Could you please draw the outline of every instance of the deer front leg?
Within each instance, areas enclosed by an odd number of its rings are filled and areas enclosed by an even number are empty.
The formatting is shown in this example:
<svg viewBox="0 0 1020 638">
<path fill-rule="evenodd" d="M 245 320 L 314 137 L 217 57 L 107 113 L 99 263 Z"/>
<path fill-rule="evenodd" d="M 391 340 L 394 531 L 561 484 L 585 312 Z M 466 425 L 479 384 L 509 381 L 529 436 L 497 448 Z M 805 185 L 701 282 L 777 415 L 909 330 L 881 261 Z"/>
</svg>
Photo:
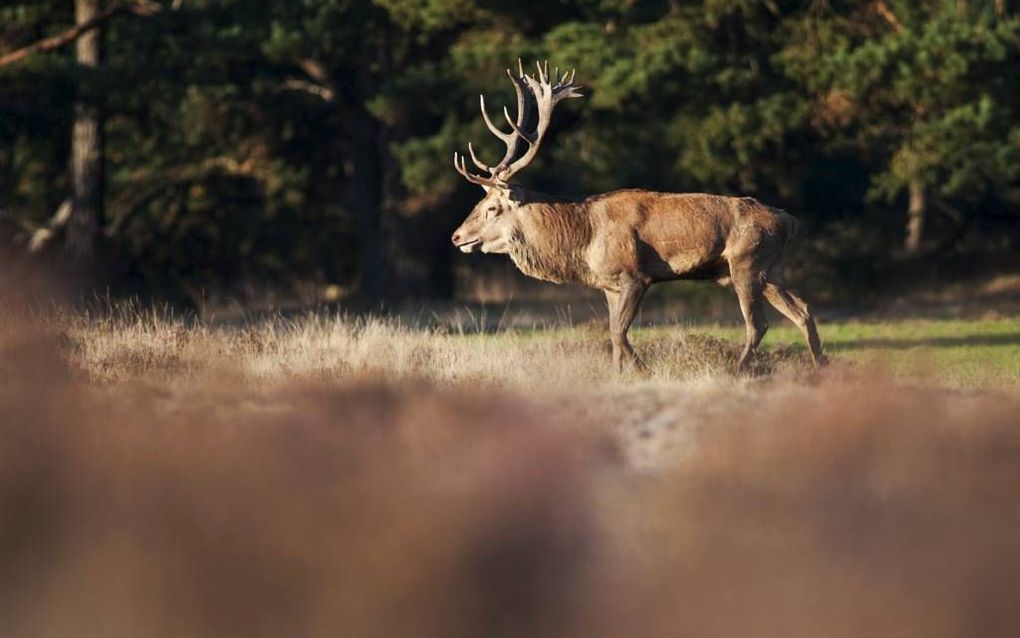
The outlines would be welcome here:
<svg viewBox="0 0 1020 638">
<path fill-rule="evenodd" d="M 619 291 L 605 291 L 609 310 L 610 335 L 612 344 L 614 366 L 621 372 L 627 367 L 643 373 L 649 372 L 648 368 L 634 352 L 628 340 L 627 333 L 632 323 L 647 287 L 639 282 L 627 278 L 621 284 Z"/>
</svg>

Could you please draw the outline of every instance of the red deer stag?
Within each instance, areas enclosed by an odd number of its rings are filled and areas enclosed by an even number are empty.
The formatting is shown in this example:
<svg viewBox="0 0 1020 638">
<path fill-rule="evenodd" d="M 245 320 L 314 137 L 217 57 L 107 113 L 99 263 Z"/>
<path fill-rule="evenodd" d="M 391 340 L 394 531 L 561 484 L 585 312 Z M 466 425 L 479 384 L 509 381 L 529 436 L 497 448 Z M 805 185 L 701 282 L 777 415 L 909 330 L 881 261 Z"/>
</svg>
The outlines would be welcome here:
<svg viewBox="0 0 1020 638">
<path fill-rule="evenodd" d="M 738 366 L 744 371 L 767 329 L 763 299 L 801 328 L 816 368 L 824 363 L 819 335 L 807 304 L 782 285 L 776 269 L 798 226 L 794 217 L 782 210 L 764 205 L 753 198 L 694 193 L 684 194 L 621 190 L 576 201 L 529 191 L 508 181 L 534 160 L 557 104 L 563 99 L 581 97 L 573 72 L 559 77 L 558 70 L 550 77 L 547 63 L 538 66 L 536 75 L 507 71 L 517 95 L 517 118 L 503 108 L 511 132 L 504 132 L 492 123 L 481 96 L 481 112 L 488 129 L 506 145 L 506 155 L 493 167 L 482 163 L 468 144 L 471 161 L 488 175 L 469 173 L 464 156 L 454 153 L 454 166 L 465 179 L 484 188 L 485 195 L 452 236 L 453 243 L 463 252 L 506 253 L 525 275 L 553 282 L 577 281 L 604 291 L 608 303 L 614 364 L 619 368 L 646 369 L 629 344 L 627 333 L 646 290 L 654 283 L 677 280 L 713 280 L 734 286 L 746 324 L 746 341 Z M 526 127 L 532 111 L 538 114 L 533 128 Z M 515 161 L 521 147 L 527 147 Z"/>
</svg>

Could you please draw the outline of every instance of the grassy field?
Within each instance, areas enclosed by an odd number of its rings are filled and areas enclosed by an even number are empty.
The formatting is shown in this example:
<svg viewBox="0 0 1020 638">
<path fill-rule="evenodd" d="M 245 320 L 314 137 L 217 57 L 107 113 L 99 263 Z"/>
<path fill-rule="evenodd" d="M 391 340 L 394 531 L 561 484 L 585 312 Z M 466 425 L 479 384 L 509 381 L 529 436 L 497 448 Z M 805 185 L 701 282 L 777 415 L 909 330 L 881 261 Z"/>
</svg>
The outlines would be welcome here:
<svg viewBox="0 0 1020 638">
<path fill-rule="evenodd" d="M 653 370 L 651 377 L 615 374 L 610 365 L 608 339 L 604 322 L 531 330 L 514 329 L 481 331 L 416 326 L 396 320 L 348 318 L 342 315 L 312 314 L 292 319 L 272 318 L 238 326 L 213 325 L 164 314 L 124 308 L 97 316 L 64 316 L 53 325 L 71 344 L 70 354 L 92 380 L 108 383 L 134 378 L 150 382 L 176 383 L 213 370 L 226 371 L 255 384 L 289 378 L 338 380 L 366 375 L 390 380 L 419 379 L 448 384 L 468 380 L 498 386 L 558 391 L 714 379 L 727 383 L 743 383 L 779 375 L 810 374 L 802 334 L 785 321 L 774 321 L 760 348 L 753 374 L 738 378 L 732 371 L 743 340 L 743 328 L 737 325 L 662 325 L 632 329 L 632 342 Z M 835 370 L 863 369 L 899 380 L 970 389 L 1020 389 L 1020 319 L 900 319 L 826 322 L 819 329 Z"/>
<path fill-rule="evenodd" d="M 1020 319 L 997 318 L 979 319 L 925 319 L 896 318 L 884 320 L 857 320 L 826 322 L 819 327 L 825 349 L 835 365 L 855 365 L 880 370 L 901 381 L 920 381 L 960 388 L 1020 388 Z M 724 374 L 742 345 L 744 336 L 743 327 L 735 324 L 683 324 L 634 328 L 631 333 L 632 341 L 654 370 L 653 379 L 680 380 L 705 371 Z M 565 343 L 590 341 L 605 342 L 604 326 L 595 324 L 579 328 L 546 329 L 465 336 L 478 348 L 527 348 L 536 340 L 554 350 Z M 806 366 L 807 356 L 802 334 L 787 322 L 774 320 L 762 344 L 763 359 L 783 363 L 780 367 L 788 369 Z M 698 351 L 695 343 L 706 338 L 722 341 L 718 350 Z"/>
<path fill-rule="evenodd" d="M 810 366 L 799 331 L 780 323 L 768 333 L 748 375 L 734 373 L 743 331 L 735 325 L 690 325 L 635 328 L 634 347 L 652 368 L 652 375 L 618 374 L 611 367 L 607 334 L 601 322 L 537 330 L 478 331 L 417 327 L 396 320 L 313 314 L 291 319 L 267 319 L 240 326 L 214 325 L 125 308 L 96 317 L 64 315 L 52 326 L 61 333 L 64 353 L 85 380 L 113 389 L 130 383 L 172 393 L 196 387 L 221 387 L 225 379 L 240 392 L 259 394 L 284 384 L 417 383 L 521 395 L 555 414 L 592 414 L 635 467 L 656 471 L 685 457 L 691 434 L 731 418 L 732 413 L 759 402 L 808 395 L 820 388 L 880 383 L 892 388 L 907 386 L 985 393 L 1020 394 L 1020 322 L 1009 319 L 902 319 L 874 322 L 825 323 L 821 330 L 832 364 L 818 373 Z"/>
</svg>

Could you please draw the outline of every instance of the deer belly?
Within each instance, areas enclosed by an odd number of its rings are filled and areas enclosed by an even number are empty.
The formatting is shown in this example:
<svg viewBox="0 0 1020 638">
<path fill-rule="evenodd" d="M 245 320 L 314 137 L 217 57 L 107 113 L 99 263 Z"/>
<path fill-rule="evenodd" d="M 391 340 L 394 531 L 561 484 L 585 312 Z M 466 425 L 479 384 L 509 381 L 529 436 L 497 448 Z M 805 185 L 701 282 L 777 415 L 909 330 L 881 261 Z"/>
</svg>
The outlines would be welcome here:
<svg viewBox="0 0 1020 638">
<path fill-rule="evenodd" d="M 693 259 L 679 263 L 674 266 L 674 272 L 677 279 L 696 280 L 720 280 L 729 277 L 729 263 L 721 256 L 714 259 L 698 261 Z"/>
<path fill-rule="evenodd" d="M 650 276 L 661 280 L 684 279 L 716 279 L 721 271 L 728 275 L 728 265 L 722 255 L 722 245 L 692 246 L 687 242 L 681 241 L 673 242 L 661 241 L 654 251 L 650 250 L 643 257 L 643 268 Z"/>
<path fill-rule="evenodd" d="M 637 234 L 639 253 L 649 273 L 657 277 L 670 279 L 687 278 L 696 279 L 713 278 L 720 265 L 726 245 L 726 234 L 715 216 L 699 211 L 670 210 L 667 214 L 651 214 L 638 230 Z"/>
</svg>

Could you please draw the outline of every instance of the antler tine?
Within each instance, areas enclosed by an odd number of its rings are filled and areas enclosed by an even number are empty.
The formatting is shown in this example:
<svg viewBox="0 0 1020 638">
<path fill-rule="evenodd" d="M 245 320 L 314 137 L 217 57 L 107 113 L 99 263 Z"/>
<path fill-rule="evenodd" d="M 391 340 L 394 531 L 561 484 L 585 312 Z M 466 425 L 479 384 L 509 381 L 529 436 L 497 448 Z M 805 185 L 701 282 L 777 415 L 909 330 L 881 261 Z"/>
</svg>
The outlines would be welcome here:
<svg viewBox="0 0 1020 638">
<path fill-rule="evenodd" d="M 514 87 L 518 109 L 518 119 L 522 119 L 525 113 L 526 104 L 522 89 L 522 85 L 525 77 L 522 72 L 519 77 L 514 77 L 511 71 L 508 68 L 507 73 Z"/>
<path fill-rule="evenodd" d="M 468 142 L 468 147 L 469 153 L 473 163 L 480 169 L 491 173 L 492 168 L 486 165 L 479 160 L 474 152 L 472 143 Z"/>
<path fill-rule="evenodd" d="M 516 128 L 516 124 L 511 117 L 507 106 L 503 106 L 503 113 L 507 122 L 516 133 L 519 130 Z"/>
<path fill-rule="evenodd" d="M 517 125 L 511 118 L 508 109 L 504 106 L 504 113 L 507 121 L 516 134 L 530 145 L 533 141 L 532 136 Z"/>
<path fill-rule="evenodd" d="M 466 168 L 466 161 L 464 157 L 458 153 L 454 151 L 454 165 L 456 170 L 468 181 L 484 188 L 494 187 L 497 183 L 497 180 L 493 178 L 487 178 L 469 173 Z"/>
<path fill-rule="evenodd" d="M 509 134 L 505 133 L 495 126 L 488 115 L 484 100 L 484 96 L 483 93 L 480 97 L 480 102 L 481 112 L 485 123 L 494 136 L 500 139 L 505 143 L 509 144 L 514 141 L 514 133 Z"/>
<path fill-rule="evenodd" d="M 455 150 L 453 156 L 453 161 L 455 169 L 462 175 L 466 178 L 470 180 L 470 176 L 467 172 L 461 161 L 461 155 Z"/>
</svg>

